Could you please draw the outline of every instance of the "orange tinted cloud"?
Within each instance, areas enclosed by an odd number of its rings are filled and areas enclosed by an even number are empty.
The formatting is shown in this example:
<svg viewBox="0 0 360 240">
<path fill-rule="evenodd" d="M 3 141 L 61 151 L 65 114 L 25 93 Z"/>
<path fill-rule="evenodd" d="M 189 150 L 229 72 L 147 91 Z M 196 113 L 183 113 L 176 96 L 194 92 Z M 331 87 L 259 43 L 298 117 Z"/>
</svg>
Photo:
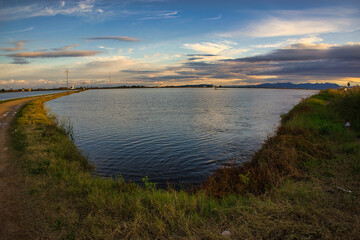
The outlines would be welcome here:
<svg viewBox="0 0 360 240">
<path fill-rule="evenodd" d="M 93 56 L 97 54 L 101 53 L 101 51 L 94 51 L 82 50 L 78 51 L 63 51 L 43 52 L 24 52 L 12 54 L 5 55 L 10 57 L 31 58 L 48 58 L 67 57 L 80 57 Z"/>
<path fill-rule="evenodd" d="M 28 42 L 25 40 L 21 40 L 23 41 L 19 41 L 13 42 L 11 43 L 16 46 L 12 47 L 4 47 L 0 48 L 1 51 L 11 52 L 14 51 L 19 51 L 24 50 L 25 42 Z"/>
<path fill-rule="evenodd" d="M 132 42 L 136 42 L 141 40 L 134 38 L 126 36 L 102 36 L 100 37 L 89 37 L 84 39 L 91 40 L 114 40 L 119 41 Z"/>
</svg>

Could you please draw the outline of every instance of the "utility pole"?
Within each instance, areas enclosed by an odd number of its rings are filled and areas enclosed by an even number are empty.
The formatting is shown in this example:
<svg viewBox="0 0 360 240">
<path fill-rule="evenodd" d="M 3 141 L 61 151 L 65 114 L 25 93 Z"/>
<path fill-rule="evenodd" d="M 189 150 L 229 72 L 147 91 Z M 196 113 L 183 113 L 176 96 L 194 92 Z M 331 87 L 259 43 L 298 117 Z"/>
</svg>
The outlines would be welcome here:
<svg viewBox="0 0 360 240">
<path fill-rule="evenodd" d="M 68 70 L 64 71 L 66 72 L 67 82 L 67 92 L 69 89 L 69 83 L 68 76 L 70 71 Z"/>
<path fill-rule="evenodd" d="M 109 72 L 109 83 L 111 86 L 111 72 Z M 110 87 L 110 86 L 109 85 L 109 87 Z"/>
</svg>

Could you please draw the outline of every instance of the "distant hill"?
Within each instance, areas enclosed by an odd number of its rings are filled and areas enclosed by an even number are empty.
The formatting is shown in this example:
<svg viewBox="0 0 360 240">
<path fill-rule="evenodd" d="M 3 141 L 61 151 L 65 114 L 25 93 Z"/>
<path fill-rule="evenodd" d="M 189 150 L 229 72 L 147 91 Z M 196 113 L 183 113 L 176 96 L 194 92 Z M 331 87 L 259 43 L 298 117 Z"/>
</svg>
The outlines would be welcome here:
<svg viewBox="0 0 360 240">
<path fill-rule="evenodd" d="M 172 86 L 164 86 L 167 88 L 202 88 L 202 87 L 206 88 L 210 88 L 214 86 L 215 85 L 209 84 L 200 84 L 196 85 L 188 85 Z"/>
<path fill-rule="evenodd" d="M 225 86 L 227 87 L 231 87 L 250 88 L 275 88 L 294 89 L 311 89 L 318 90 L 332 88 L 336 89 L 340 87 L 339 85 L 331 83 L 305 83 L 295 84 L 288 82 L 286 83 L 267 83 L 256 85 L 236 86 Z"/>
</svg>

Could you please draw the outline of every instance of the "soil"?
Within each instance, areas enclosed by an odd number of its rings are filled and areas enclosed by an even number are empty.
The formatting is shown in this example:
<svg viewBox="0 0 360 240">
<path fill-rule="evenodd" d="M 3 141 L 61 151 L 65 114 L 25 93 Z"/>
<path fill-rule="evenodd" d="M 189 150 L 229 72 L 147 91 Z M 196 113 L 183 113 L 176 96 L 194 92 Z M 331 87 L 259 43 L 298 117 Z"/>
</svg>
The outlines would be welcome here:
<svg viewBox="0 0 360 240">
<path fill-rule="evenodd" d="M 32 98 L 29 98 L 11 101 L 0 104 L 0 239 L 5 240 L 30 239 L 28 233 L 29 229 L 27 227 L 25 215 L 26 209 L 21 198 L 23 185 L 21 175 L 21 170 L 15 158 L 9 149 L 8 141 L 9 137 L 8 132 L 10 124 L 17 112 L 28 102 L 36 98 L 36 97 Z"/>
</svg>

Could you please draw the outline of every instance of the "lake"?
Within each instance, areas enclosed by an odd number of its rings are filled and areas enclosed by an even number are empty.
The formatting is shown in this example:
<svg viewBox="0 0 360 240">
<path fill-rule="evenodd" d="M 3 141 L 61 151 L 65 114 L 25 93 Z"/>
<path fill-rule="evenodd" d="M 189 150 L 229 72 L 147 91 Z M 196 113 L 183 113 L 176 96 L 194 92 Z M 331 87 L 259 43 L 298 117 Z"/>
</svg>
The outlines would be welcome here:
<svg viewBox="0 0 360 240">
<path fill-rule="evenodd" d="M 142 177 L 148 176 L 150 181 L 158 183 L 158 187 L 165 187 L 169 182 L 178 186 L 185 183 L 195 184 L 203 182 L 213 171 L 223 165 L 236 161 L 240 163 L 250 159 L 254 152 L 258 150 L 269 135 L 273 134 L 280 122 L 280 115 L 287 112 L 303 98 L 314 94 L 318 91 L 304 90 L 227 88 L 215 90 L 211 88 L 157 88 L 152 89 L 124 89 L 90 90 L 49 101 L 47 105 L 59 118 L 66 117 L 70 118 L 74 127 L 75 143 L 89 158 L 97 167 L 96 174 L 103 176 L 115 176 L 122 175 L 125 180 L 140 183 Z"/>
</svg>

